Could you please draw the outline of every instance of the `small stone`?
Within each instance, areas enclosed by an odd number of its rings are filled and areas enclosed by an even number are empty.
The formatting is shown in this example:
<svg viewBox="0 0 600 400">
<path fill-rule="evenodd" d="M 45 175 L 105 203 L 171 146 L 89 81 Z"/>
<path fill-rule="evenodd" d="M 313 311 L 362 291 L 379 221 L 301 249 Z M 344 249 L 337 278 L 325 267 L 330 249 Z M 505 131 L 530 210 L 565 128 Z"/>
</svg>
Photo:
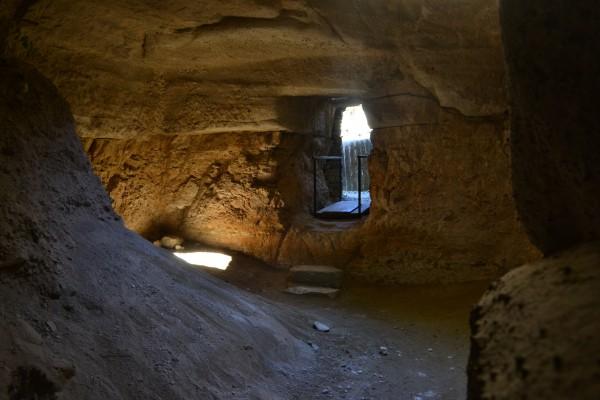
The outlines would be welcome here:
<svg viewBox="0 0 600 400">
<path fill-rule="evenodd" d="M 319 346 L 317 344 L 310 342 L 306 343 L 315 351 L 318 351 L 319 350 Z"/>
<path fill-rule="evenodd" d="M 178 244 L 177 245 L 176 244 L 174 248 L 177 252 L 178 251 L 184 250 L 184 246 Z"/>
<path fill-rule="evenodd" d="M 330 331 L 330 327 L 318 321 L 315 321 L 313 324 L 313 328 L 320 332 L 328 332 Z"/>
<path fill-rule="evenodd" d="M 329 393 L 329 389 L 323 389 L 321 392 L 321 394 L 327 394 Z"/>
<path fill-rule="evenodd" d="M 46 324 L 52 333 L 57 331 L 57 328 L 54 322 L 50 321 L 47 321 Z"/>
<path fill-rule="evenodd" d="M 340 289 L 322 287 L 302 286 L 290 286 L 284 292 L 297 295 L 317 295 L 326 296 L 330 298 L 335 298 L 339 293 Z"/>
<path fill-rule="evenodd" d="M 183 241 L 183 239 L 176 237 L 164 236 L 160 241 L 162 247 L 170 249 L 174 249 L 177 245 L 182 245 Z"/>
<path fill-rule="evenodd" d="M 387 347 L 383 346 L 382 345 L 379 349 L 379 354 L 383 356 L 387 356 L 388 355 L 388 351 Z"/>
</svg>

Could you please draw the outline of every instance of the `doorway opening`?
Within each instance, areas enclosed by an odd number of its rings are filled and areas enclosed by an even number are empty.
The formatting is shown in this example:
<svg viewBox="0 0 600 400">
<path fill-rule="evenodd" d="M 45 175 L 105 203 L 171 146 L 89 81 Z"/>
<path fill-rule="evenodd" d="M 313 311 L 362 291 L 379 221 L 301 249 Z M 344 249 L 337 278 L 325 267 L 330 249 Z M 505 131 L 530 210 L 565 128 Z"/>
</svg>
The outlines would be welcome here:
<svg viewBox="0 0 600 400">
<path fill-rule="evenodd" d="M 342 200 L 362 200 L 370 203 L 370 196 L 369 187 L 370 183 L 368 169 L 365 161 L 372 150 L 371 135 L 372 130 L 369 126 L 363 107 L 360 104 L 356 106 L 346 107 L 342 114 L 340 129 L 342 160 Z"/>
<path fill-rule="evenodd" d="M 369 190 L 370 182 L 367 161 L 372 148 L 370 136 L 372 130 L 369 125 L 362 104 L 346 106 L 337 110 L 334 122 L 334 140 L 340 146 L 327 156 L 313 156 L 314 213 L 318 218 L 336 219 L 355 218 L 363 216 L 369 212 L 371 199 Z M 323 208 L 318 208 L 317 189 L 317 173 L 322 162 L 326 164 L 323 170 L 329 189 L 334 189 L 338 193 L 330 203 Z M 326 167 L 332 163 L 337 171 L 332 174 L 331 168 Z"/>
</svg>

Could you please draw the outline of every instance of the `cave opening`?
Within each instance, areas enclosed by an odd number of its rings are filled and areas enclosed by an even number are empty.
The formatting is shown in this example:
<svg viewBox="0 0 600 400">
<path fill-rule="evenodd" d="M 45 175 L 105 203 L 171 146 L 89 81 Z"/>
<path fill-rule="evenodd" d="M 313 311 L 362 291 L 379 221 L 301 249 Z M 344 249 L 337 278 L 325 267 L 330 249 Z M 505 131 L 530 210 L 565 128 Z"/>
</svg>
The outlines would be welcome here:
<svg viewBox="0 0 600 400">
<path fill-rule="evenodd" d="M 372 131 L 361 103 L 345 103 L 335 108 L 331 136 L 332 144 L 327 155 L 323 156 L 313 156 L 313 202 L 314 215 L 319 218 L 326 219 L 344 219 L 359 218 L 369 213 L 371 202 L 368 163 L 369 156 L 373 148 L 371 138 Z M 318 207 L 324 200 L 320 201 L 318 192 L 319 180 L 322 180 L 327 189 L 328 194 L 322 208 Z M 322 172 L 323 178 L 318 178 Z"/>
<path fill-rule="evenodd" d="M 368 123 L 362 104 L 354 106 L 348 106 L 343 110 L 342 115 L 339 132 L 341 140 L 342 154 L 342 200 L 358 201 L 359 197 L 363 200 L 370 202 L 370 193 L 369 188 L 370 182 L 368 169 L 364 162 L 372 150 L 371 135 L 372 130 Z"/>
</svg>

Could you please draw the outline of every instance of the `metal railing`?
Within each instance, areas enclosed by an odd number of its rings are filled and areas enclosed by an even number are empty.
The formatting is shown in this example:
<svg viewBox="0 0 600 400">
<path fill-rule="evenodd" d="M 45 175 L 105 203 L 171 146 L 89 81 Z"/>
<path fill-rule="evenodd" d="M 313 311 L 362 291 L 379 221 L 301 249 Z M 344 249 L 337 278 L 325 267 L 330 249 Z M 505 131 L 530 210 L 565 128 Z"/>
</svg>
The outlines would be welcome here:
<svg viewBox="0 0 600 400">
<path fill-rule="evenodd" d="M 339 156 L 313 156 L 313 215 L 317 216 L 318 211 L 317 186 L 317 171 L 318 161 L 322 160 L 327 161 L 333 161 L 331 160 L 339 161 L 340 199 L 340 201 L 343 200 L 343 157 Z M 357 155 L 357 166 L 358 172 L 357 177 L 358 181 L 357 189 L 358 187 L 358 216 L 362 215 L 362 159 L 367 159 L 369 155 Z"/>
<path fill-rule="evenodd" d="M 357 155 L 358 161 L 358 210 L 358 214 L 361 215 L 362 213 L 362 159 L 364 158 L 368 158 L 368 155 Z"/>
</svg>

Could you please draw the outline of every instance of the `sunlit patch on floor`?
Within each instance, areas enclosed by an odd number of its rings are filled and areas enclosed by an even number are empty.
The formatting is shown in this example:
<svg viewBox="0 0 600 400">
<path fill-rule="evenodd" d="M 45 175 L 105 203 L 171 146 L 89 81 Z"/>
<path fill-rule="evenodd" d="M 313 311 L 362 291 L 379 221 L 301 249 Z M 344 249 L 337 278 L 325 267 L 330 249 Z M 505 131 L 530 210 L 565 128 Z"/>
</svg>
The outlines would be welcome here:
<svg viewBox="0 0 600 400">
<path fill-rule="evenodd" d="M 228 255 L 214 252 L 173 252 L 174 255 L 190 264 L 199 266 L 203 266 L 223 270 L 227 269 L 232 259 L 232 257 Z"/>
</svg>

